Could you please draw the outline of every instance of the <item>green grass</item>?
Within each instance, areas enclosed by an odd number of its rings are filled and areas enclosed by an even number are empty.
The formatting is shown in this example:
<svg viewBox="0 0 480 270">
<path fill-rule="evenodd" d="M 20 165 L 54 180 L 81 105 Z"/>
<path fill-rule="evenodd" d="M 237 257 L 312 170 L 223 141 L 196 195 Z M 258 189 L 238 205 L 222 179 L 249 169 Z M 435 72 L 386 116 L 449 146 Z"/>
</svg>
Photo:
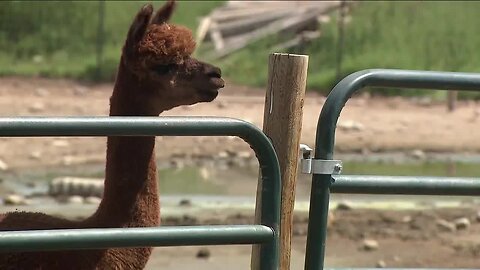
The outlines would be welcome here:
<svg viewBox="0 0 480 270">
<path fill-rule="evenodd" d="M 201 176 L 198 168 L 191 167 L 187 167 L 180 170 L 170 169 L 159 170 L 159 189 L 162 194 L 222 194 L 224 191 L 224 187 L 205 180 Z"/>
<path fill-rule="evenodd" d="M 359 3 L 352 12 L 352 21 L 346 26 L 341 78 L 355 71 L 370 68 L 389 68 L 476 72 L 480 72 L 480 55 L 477 50 L 480 45 L 480 37 L 477 33 L 477 27 L 480 23 L 478 13 L 480 2 L 440 1 L 374 1 Z M 326 93 L 336 84 L 337 26 L 334 16 L 329 24 L 322 25 L 322 36 L 301 51 L 293 49 L 287 52 L 309 54 L 309 63 L 308 88 Z M 217 62 L 235 83 L 265 86 L 267 79 L 267 61 L 271 46 L 275 44 L 275 40 L 263 40 L 221 61 Z M 428 93 L 413 90 L 400 92 L 404 95 L 412 95 Z M 383 90 L 383 94 L 399 94 L 398 90 Z"/>
<path fill-rule="evenodd" d="M 413 163 L 411 162 L 399 164 L 376 162 L 346 162 L 344 165 L 344 170 L 341 174 L 350 175 L 385 175 L 408 176 L 445 176 L 468 177 L 478 177 L 478 164 L 474 163 L 460 163 L 460 162 L 449 164 L 442 162 L 417 162 Z M 451 171 L 448 169 L 453 167 L 455 169 Z"/>
<path fill-rule="evenodd" d="M 351 23 L 346 25 L 341 77 L 356 71 L 369 68 L 392 68 L 472 72 L 480 72 L 480 35 L 476 34 L 480 21 L 480 2 L 470 1 L 364 1 L 353 7 Z M 66 77 L 90 80 L 112 80 L 115 74 L 120 52 L 128 27 L 137 11 L 146 1 L 106 1 L 103 69 L 100 75 L 96 74 L 96 52 L 98 17 L 98 2 L 78 1 L 69 2 L 37 1 L 0 1 L 0 75 L 39 75 L 49 77 Z M 309 64 L 308 89 L 327 93 L 336 84 L 337 30 L 336 19 L 334 15 L 330 23 L 322 25 L 322 36 L 304 48 L 295 48 L 286 52 L 309 54 Z M 271 48 L 278 42 L 279 36 L 270 36 L 243 49 L 222 60 L 215 61 L 222 69 L 228 79 L 239 84 L 264 87 L 267 81 L 268 54 L 272 52 Z M 200 17 L 209 13 L 213 8 L 222 5 L 224 1 L 180 1 L 178 9 L 173 18 L 173 22 L 185 25 L 195 30 Z M 375 93 L 410 95 L 428 94 L 440 99 L 445 97 L 445 92 L 435 93 L 417 90 L 401 91 L 397 89 L 369 90 Z M 478 94 L 461 93 L 460 97 L 478 97 Z M 198 55 L 200 59 L 207 47 L 200 47 Z M 164 1 L 153 1 L 155 7 L 159 7 Z"/>
<path fill-rule="evenodd" d="M 158 9 L 165 1 L 105 1 L 105 8 L 103 46 L 103 59 L 102 70 L 101 74 L 96 74 L 96 55 L 99 2 L 81 1 L 65 2 L 53 1 L 6 1 L 0 3 L 0 75 L 16 75 L 54 77 L 66 77 L 87 80 L 112 80 L 115 75 L 123 43 L 130 24 L 134 16 L 142 5 L 146 3 L 152 3 Z M 215 7 L 222 4 L 222 1 L 179 1 L 178 8 L 171 21 L 195 30 L 200 17 L 206 15 Z"/>
</svg>

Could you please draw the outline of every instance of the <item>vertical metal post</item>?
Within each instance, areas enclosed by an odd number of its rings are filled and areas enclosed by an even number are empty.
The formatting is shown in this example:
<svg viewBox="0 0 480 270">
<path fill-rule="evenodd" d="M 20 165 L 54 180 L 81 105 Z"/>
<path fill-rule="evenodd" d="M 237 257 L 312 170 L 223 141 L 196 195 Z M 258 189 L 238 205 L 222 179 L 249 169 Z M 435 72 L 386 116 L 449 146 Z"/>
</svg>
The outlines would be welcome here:
<svg viewBox="0 0 480 270">
<path fill-rule="evenodd" d="M 305 268 L 307 270 L 318 270 L 323 269 L 324 263 L 328 215 L 330 188 L 333 178 L 329 175 L 323 175 L 315 174 L 312 178 L 312 185 L 310 199 L 309 219 L 308 230 L 308 235 L 306 247 Z"/>
</svg>

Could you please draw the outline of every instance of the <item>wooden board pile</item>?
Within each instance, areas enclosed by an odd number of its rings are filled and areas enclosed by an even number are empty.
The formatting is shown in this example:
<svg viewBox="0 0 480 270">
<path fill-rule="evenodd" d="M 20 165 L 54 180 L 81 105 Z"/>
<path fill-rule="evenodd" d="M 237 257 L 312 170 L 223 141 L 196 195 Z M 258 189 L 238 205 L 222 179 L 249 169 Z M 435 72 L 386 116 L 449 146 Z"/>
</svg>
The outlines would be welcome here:
<svg viewBox="0 0 480 270">
<path fill-rule="evenodd" d="M 288 34 L 286 36 L 295 37 L 276 45 L 272 50 L 278 50 L 287 49 L 307 42 L 320 36 L 320 32 L 319 27 L 321 23 L 330 21 L 328 14 L 340 6 L 341 1 L 228 1 L 225 5 L 214 10 L 208 17 L 203 17 L 197 30 L 197 40 L 198 44 L 205 42 L 213 42 L 213 50 L 209 53 L 210 59 L 220 58 L 228 55 L 254 42 L 273 34 Z"/>
</svg>

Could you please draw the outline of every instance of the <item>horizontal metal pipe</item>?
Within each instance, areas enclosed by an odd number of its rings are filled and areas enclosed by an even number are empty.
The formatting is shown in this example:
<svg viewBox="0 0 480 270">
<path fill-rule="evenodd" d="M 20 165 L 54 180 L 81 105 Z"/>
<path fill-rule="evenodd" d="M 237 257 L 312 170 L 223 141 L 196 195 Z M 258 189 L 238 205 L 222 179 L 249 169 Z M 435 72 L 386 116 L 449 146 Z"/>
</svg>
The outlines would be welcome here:
<svg viewBox="0 0 480 270">
<path fill-rule="evenodd" d="M 325 268 L 325 270 L 377 270 L 380 268 Z M 437 268 L 382 268 L 380 269 L 389 270 L 428 270 L 439 269 Z M 472 268 L 439 268 L 442 270 L 472 270 Z"/>
<path fill-rule="evenodd" d="M 64 250 L 93 249 L 99 249 L 111 247 L 172 246 L 203 245 L 257 244 L 270 242 L 274 240 L 274 233 L 272 229 L 267 226 L 261 225 L 217 225 L 213 226 L 172 226 L 141 228 L 125 228 L 50 230 L 8 231 L 0 232 L 0 252 L 41 251 Z"/>
<path fill-rule="evenodd" d="M 58 136 L 170 136 L 208 136 L 243 135 L 259 128 L 250 123 L 237 119 L 217 117 L 127 117 L 112 116 L 108 117 L 10 117 L 0 118 L 0 136 L 7 137 Z"/>
<path fill-rule="evenodd" d="M 335 181 L 331 187 L 331 191 L 335 193 L 349 193 L 372 194 L 432 195 L 448 195 L 469 196 L 480 195 L 480 179 L 476 178 L 439 177 L 402 176 L 384 176 L 362 175 L 338 175 L 333 177 Z"/>
</svg>

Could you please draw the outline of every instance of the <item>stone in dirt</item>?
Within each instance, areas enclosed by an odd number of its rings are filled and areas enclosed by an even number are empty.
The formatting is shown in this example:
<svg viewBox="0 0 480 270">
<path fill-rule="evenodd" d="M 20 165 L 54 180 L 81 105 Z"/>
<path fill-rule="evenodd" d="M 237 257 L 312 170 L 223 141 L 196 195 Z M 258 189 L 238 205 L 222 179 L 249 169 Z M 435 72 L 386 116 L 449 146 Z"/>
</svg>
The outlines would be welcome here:
<svg viewBox="0 0 480 270">
<path fill-rule="evenodd" d="M 0 171 L 4 171 L 8 170 L 9 166 L 2 160 L 0 158 Z"/>
<path fill-rule="evenodd" d="M 71 144 L 68 141 L 64 140 L 55 140 L 51 142 L 52 146 L 57 147 L 67 147 Z"/>
<path fill-rule="evenodd" d="M 407 215 L 407 216 L 402 217 L 402 222 L 405 223 L 409 223 L 413 221 L 411 220 L 413 220 L 411 216 Z"/>
<path fill-rule="evenodd" d="M 227 107 L 229 105 L 225 102 L 217 102 L 217 107 L 222 109 Z"/>
<path fill-rule="evenodd" d="M 29 157 L 32 159 L 37 159 L 37 160 L 41 158 L 42 156 L 41 152 L 39 151 L 35 151 L 31 152 Z"/>
<path fill-rule="evenodd" d="M 188 207 L 192 206 L 192 204 L 191 200 L 187 199 L 182 199 L 181 201 L 180 199 L 179 206 L 183 206 L 187 207 L 188 205 Z"/>
<path fill-rule="evenodd" d="M 101 202 L 101 198 L 94 196 L 89 196 L 85 198 L 84 201 L 85 204 L 92 204 L 96 205 L 100 203 Z"/>
<path fill-rule="evenodd" d="M 353 209 L 353 205 L 352 202 L 346 201 L 342 201 L 338 203 L 336 209 L 339 210 L 351 210 Z"/>
<path fill-rule="evenodd" d="M 82 196 L 75 195 L 73 196 L 69 196 L 67 199 L 67 203 L 72 204 L 80 204 L 84 202 L 84 200 Z"/>
<path fill-rule="evenodd" d="M 376 263 L 375 267 L 378 268 L 385 268 L 386 266 L 386 262 L 382 260 L 380 260 Z"/>
<path fill-rule="evenodd" d="M 451 222 L 447 221 L 443 219 L 438 219 L 436 223 L 438 228 L 443 231 L 450 232 L 455 232 L 457 228 L 455 224 Z"/>
<path fill-rule="evenodd" d="M 426 153 L 419 149 L 415 149 L 417 150 L 413 150 L 410 154 L 410 156 L 411 156 L 416 159 L 421 160 L 425 159 L 426 157 Z"/>
<path fill-rule="evenodd" d="M 338 128 L 344 131 L 363 131 L 365 128 L 363 124 L 352 120 L 346 120 L 338 123 L 337 126 Z"/>
<path fill-rule="evenodd" d="M 28 204 L 24 196 L 17 194 L 8 194 L 3 200 L 4 204 L 7 205 L 26 205 Z"/>
<path fill-rule="evenodd" d="M 210 173 L 208 169 L 208 168 L 203 167 L 201 168 L 200 168 L 199 172 L 201 177 L 203 180 L 207 180 L 210 179 Z"/>
<path fill-rule="evenodd" d="M 362 244 L 362 249 L 366 251 L 373 251 L 378 249 L 379 247 L 379 245 L 377 241 L 373 239 L 365 239 Z"/>
<path fill-rule="evenodd" d="M 29 106 L 28 110 L 32 113 L 36 113 L 41 112 L 45 110 L 45 104 L 41 102 L 35 102 Z"/>
<path fill-rule="evenodd" d="M 49 91 L 47 89 L 41 88 L 36 88 L 34 91 L 36 95 L 36 96 L 43 97 L 47 96 L 49 95 Z"/>
<path fill-rule="evenodd" d="M 209 249 L 205 248 L 200 248 L 202 249 L 199 249 L 196 255 L 197 258 L 202 259 L 208 259 L 211 255 L 211 253 Z"/>
<path fill-rule="evenodd" d="M 292 231 L 292 234 L 295 236 L 303 236 L 307 235 L 307 229 L 305 227 L 295 226 L 294 227 Z"/>
<path fill-rule="evenodd" d="M 468 218 L 464 217 L 460 218 L 459 218 L 454 221 L 455 226 L 457 230 L 459 230 L 468 229 L 470 226 L 470 220 Z"/>
</svg>

